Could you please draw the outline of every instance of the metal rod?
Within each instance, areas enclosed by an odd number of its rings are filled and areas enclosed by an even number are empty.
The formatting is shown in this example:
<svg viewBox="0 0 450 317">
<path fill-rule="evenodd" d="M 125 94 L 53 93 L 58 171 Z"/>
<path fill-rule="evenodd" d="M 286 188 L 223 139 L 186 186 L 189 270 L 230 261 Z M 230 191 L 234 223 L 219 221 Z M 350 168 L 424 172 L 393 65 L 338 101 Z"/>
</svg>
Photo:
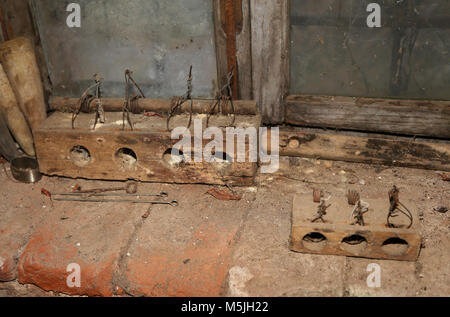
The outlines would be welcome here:
<svg viewBox="0 0 450 317">
<path fill-rule="evenodd" d="M 108 194 L 106 193 L 98 193 L 92 194 L 84 193 L 65 193 L 51 194 L 54 196 L 74 196 L 85 197 L 83 196 L 92 197 L 157 197 L 166 198 L 168 197 L 168 193 L 164 192 L 162 192 L 158 194 L 150 194 L 152 193 L 144 194 L 132 194 L 128 193 L 126 194 L 116 194 L 112 193 Z"/>
<path fill-rule="evenodd" d="M 108 203 L 127 203 L 158 204 L 163 204 L 170 205 L 174 207 L 178 206 L 178 201 L 174 200 L 169 202 L 163 201 L 156 201 L 140 200 L 136 200 L 116 199 L 118 200 L 112 199 L 101 199 L 69 198 L 53 198 L 53 200 L 58 201 L 66 201 L 83 202 L 87 202 Z"/>
</svg>

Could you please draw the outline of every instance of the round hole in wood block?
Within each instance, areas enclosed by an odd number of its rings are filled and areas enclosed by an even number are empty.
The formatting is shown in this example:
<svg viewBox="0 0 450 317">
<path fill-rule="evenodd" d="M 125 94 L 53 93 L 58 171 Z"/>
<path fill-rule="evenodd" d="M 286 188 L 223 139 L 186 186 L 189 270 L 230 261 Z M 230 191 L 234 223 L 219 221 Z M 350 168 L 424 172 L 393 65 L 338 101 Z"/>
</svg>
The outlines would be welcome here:
<svg viewBox="0 0 450 317">
<path fill-rule="evenodd" d="M 132 149 L 126 148 L 122 148 L 115 152 L 114 158 L 117 164 L 119 165 L 120 169 L 128 171 L 133 170 L 136 168 L 137 162 L 138 159 L 136 154 Z"/>
<path fill-rule="evenodd" d="M 214 154 L 213 152 L 213 157 L 212 162 L 221 163 L 232 163 L 233 161 L 233 159 L 227 153 L 221 152 L 215 152 Z"/>
<path fill-rule="evenodd" d="M 409 244 L 404 240 L 400 238 L 396 237 L 393 237 L 388 239 L 383 242 L 382 247 L 383 252 L 389 255 L 395 256 L 399 256 L 404 255 L 407 251 L 409 247 Z"/>
<path fill-rule="evenodd" d="M 302 240 L 303 246 L 308 249 L 314 251 L 319 251 L 323 249 L 327 244 L 327 238 L 322 234 L 318 232 L 311 232 L 304 236 Z"/>
<path fill-rule="evenodd" d="M 173 167 L 178 165 L 185 161 L 184 153 L 180 150 L 171 148 L 167 150 L 166 150 L 163 155 L 163 159 L 169 166 Z"/>
<path fill-rule="evenodd" d="M 90 164 L 91 160 L 91 155 L 89 151 L 86 147 L 80 145 L 76 145 L 71 149 L 70 154 L 70 158 L 75 165 L 79 167 L 84 167 Z"/>
<path fill-rule="evenodd" d="M 358 255 L 362 253 L 367 249 L 367 245 L 368 243 L 366 238 L 360 235 L 356 234 L 345 237 L 341 242 L 341 249 L 348 252 Z"/>
<path fill-rule="evenodd" d="M 288 143 L 288 147 L 292 149 L 297 149 L 300 145 L 300 141 L 296 138 L 291 138 Z"/>
</svg>

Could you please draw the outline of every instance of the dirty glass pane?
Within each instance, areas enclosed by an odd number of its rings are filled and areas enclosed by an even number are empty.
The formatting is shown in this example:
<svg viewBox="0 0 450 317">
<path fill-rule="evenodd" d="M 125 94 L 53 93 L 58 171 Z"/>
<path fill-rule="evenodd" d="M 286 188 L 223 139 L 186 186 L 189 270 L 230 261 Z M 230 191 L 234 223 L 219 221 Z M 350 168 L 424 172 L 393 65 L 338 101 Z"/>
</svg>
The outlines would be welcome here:
<svg viewBox="0 0 450 317">
<path fill-rule="evenodd" d="M 291 94 L 310 94 L 379 97 L 384 98 L 437 99 L 450 100 L 450 0 L 386 0 L 382 1 L 348 0 L 291 0 Z M 378 3 L 381 8 L 381 27 L 368 28 L 367 19 L 371 12 L 366 12 L 369 3 Z"/>
<path fill-rule="evenodd" d="M 183 94 L 186 90 L 186 79 L 191 63 L 194 67 L 193 96 L 211 96 L 217 73 L 216 67 L 212 5 L 211 0 L 151 0 L 79 0 L 75 1 L 53 0 L 32 0 L 33 11 L 38 27 L 53 85 L 55 95 L 77 97 L 92 83 L 93 74 L 98 73 L 105 78 L 103 97 L 123 97 L 125 93 L 124 72 L 126 68 L 134 71 L 134 79 L 139 83 L 147 97 L 152 98 L 161 97 L 165 98 Z M 66 10 L 69 3 L 79 3 L 81 8 L 81 27 L 68 28 L 66 21 L 69 14 Z"/>
</svg>

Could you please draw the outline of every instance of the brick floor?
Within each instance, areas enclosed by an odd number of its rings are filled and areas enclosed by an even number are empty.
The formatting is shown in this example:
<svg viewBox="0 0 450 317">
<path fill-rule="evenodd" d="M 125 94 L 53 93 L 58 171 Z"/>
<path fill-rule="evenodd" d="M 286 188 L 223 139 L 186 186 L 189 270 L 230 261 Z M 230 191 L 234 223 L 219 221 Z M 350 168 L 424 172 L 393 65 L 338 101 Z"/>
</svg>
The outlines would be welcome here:
<svg viewBox="0 0 450 317">
<path fill-rule="evenodd" d="M 131 294 L 141 296 L 173 296 L 206 297 L 217 296 L 221 294 L 227 274 L 234 240 L 242 222 L 246 210 L 234 208 L 237 202 L 224 202 L 218 201 L 204 193 L 208 190 L 208 186 L 189 186 L 184 189 L 185 193 L 184 198 L 178 208 L 154 207 L 149 218 L 144 223 L 130 249 L 126 267 L 124 288 Z"/>
<path fill-rule="evenodd" d="M 1 173 L 0 180 L 0 198 L 2 202 L 0 205 L 0 280 L 2 282 L 15 280 L 17 276 L 17 262 L 23 248 L 37 225 L 47 216 L 50 211 L 50 202 L 40 195 L 40 186 L 49 184 L 44 180 L 40 185 L 27 185 L 13 182 L 7 178 L 5 174 Z"/>
<path fill-rule="evenodd" d="M 38 185 L 26 185 L 13 183 L 0 172 L 0 281 L 13 281 L 8 283 L 0 283 L 0 294 L 54 296 L 58 294 L 100 296 L 366 296 L 446 296 L 450 295 L 448 214 L 435 212 L 434 207 L 447 206 L 450 199 L 450 183 L 441 181 L 435 172 L 409 169 L 389 169 L 357 164 L 336 163 L 319 165 L 320 161 L 286 159 L 279 174 L 260 176 L 258 188 L 236 189 L 244 198 L 240 201 L 219 201 L 205 193 L 211 186 L 189 185 L 141 184 L 139 188 L 144 192 L 159 192 L 164 190 L 181 203 L 177 208 L 161 205 L 153 206 L 148 219 L 141 218 L 148 206 L 124 204 L 78 204 L 55 202 L 53 209 L 49 199 L 41 194 L 41 187 L 51 191 L 69 191 L 73 185 L 79 184 L 84 188 L 115 186 L 116 183 L 74 180 L 44 177 Z M 401 188 L 402 198 L 415 200 L 413 206 L 423 213 L 421 223 L 425 246 L 417 262 L 375 261 L 363 259 L 293 253 L 289 250 L 290 216 L 293 194 L 310 193 L 315 186 L 343 197 L 349 188 L 359 189 L 364 197 L 386 197 L 386 191 L 394 182 Z M 380 264 L 382 271 L 382 288 L 373 289 L 367 287 L 367 266 L 370 262 Z M 81 288 L 67 286 L 67 265 L 78 263 L 81 269 Z M 350 175 L 356 175 L 364 183 L 349 184 Z"/>
<path fill-rule="evenodd" d="M 102 206 L 91 204 L 75 207 L 63 202 L 54 210 L 52 215 L 33 234 L 19 261 L 18 272 L 19 282 L 23 284 L 33 284 L 47 291 L 53 291 L 73 295 L 104 296 L 112 296 L 115 292 L 113 280 L 120 258 L 127 246 L 127 238 L 131 236 L 135 229 L 135 223 L 141 216 L 135 206 L 106 204 Z M 69 287 L 66 280 L 73 271 L 67 271 L 68 265 L 74 263 L 81 267 L 81 287 Z"/>
</svg>

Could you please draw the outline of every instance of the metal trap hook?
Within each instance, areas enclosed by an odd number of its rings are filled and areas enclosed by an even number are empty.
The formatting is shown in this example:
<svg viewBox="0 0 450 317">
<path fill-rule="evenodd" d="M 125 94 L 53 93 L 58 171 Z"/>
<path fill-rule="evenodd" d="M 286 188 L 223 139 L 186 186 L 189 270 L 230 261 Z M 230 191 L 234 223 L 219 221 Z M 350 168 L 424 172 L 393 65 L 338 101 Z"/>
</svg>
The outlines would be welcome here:
<svg viewBox="0 0 450 317">
<path fill-rule="evenodd" d="M 88 113 L 90 112 L 90 106 L 93 101 L 97 102 L 96 103 L 96 117 L 95 119 L 94 130 L 99 119 L 101 123 L 104 123 L 106 119 L 105 114 L 101 100 L 100 101 L 101 95 L 101 87 L 103 80 L 102 76 L 101 78 L 97 72 L 93 77 L 94 77 L 95 84 L 89 87 L 84 91 L 79 100 L 76 108 L 72 114 L 72 119 L 71 123 L 72 129 L 75 129 L 75 121 L 82 110 Z M 89 92 L 95 89 L 94 95 L 90 95 Z"/>
<path fill-rule="evenodd" d="M 133 72 L 126 68 L 125 73 L 125 102 L 122 110 L 123 116 L 123 130 L 125 130 L 125 118 L 133 131 L 134 127 L 132 121 L 130 117 L 130 113 L 137 113 L 138 103 L 139 99 L 146 98 L 142 90 L 139 86 L 135 81 L 132 76 L 131 76 Z M 139 91 L 139 95 L 135 94 L 131 96 L 129 92 L 130 87 L 130 83 Z"/>
<path fill-rule="evenodd" d="M 166 124 L 167 128 L 168 131 L 171 132 L 170 126 L 170 121 L 177 111 L 181 111 L 182 106 L 186 101 L 190 101 L 190 115 L 189 122 L 187 126 L 187 129 L 189 129 L 191 125 L 192 121 L 193 113 L 193 100 L 191 95 L 192 93 L 193 86 L 192 85 L 193 77 L 192 73 L 193 67 L 191 64 L 189 74 L 187 81 L 187 91 L 183 96 L 174 98 L 172 101 L 172 106 L 170 111 L 169 112 Z"/>
<path fill-rule="evenodd" d="M 217 107 L 218 109 L 218 113 L 223 113 L 224 105 L 228 100 L 230 103 L 232 114 L 232 122 L 227 126 L 234 126 L 236 117 L 234 104 L 233 101 L 233 96 L 232 83 L 234 75 L 234 66 L 233 66 L 227 76 L 227 81 L 226 85 L 222 87 L 219 91 L 216 92 L 216 96 L 214 101 L 207 116 L 206 125 L 207 129 L 209 126 L 209 121 L 211 117 L 214 113 Z"/>
<path fill-rule="evenodd" d="M 410 222 L 408 226 L 407 225 L 407 229 L 411 228 L 413 224 L 413 218 L 412 214 L 405 205 L 402 204 L 399 200 L 399 189 L 394 185 L 392 189 L 388 192 L 390 204 L 389 211 L 387 217 L 387 226 L 391 228 L 395 228 L 400 227 L 391 223 L 390 220 L 392 218 L 398 217 L 399 213 L 399 212 L 404 215 L 408 218 Z M 400 206 L 404 208 L 405 210 L 400 209 Z"/>
</svg>

